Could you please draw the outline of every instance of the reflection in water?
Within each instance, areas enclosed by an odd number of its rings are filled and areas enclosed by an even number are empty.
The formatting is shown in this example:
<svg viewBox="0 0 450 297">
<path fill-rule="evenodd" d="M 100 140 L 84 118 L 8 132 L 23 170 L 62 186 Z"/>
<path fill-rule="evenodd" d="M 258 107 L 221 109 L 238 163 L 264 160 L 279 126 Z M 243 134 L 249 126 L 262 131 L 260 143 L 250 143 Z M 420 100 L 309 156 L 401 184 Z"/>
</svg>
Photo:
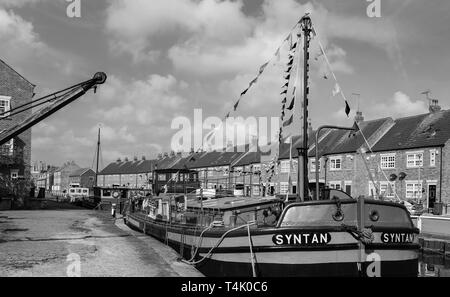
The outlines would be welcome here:
<svg viewBox="0 0 450 297">
<path fill-rule="evenodd" d="M 418 273 L 419 277 L 450 277 L 450 259 L 443 256 L 435 255 L 421 255 L 419 264 L 419 268 Z"/>
</svg>

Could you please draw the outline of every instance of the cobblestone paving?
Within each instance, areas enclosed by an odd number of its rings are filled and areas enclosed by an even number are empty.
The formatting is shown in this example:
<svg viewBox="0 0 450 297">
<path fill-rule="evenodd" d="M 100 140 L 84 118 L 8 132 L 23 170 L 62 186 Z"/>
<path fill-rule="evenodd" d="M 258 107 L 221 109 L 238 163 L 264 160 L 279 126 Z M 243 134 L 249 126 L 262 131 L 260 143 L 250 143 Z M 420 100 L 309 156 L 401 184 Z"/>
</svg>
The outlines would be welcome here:
<svg viewBox="0 0 450 297">
<path fill-rule="evenodd" d="M 173 250 L 149 236 L 131 230 L 123 224 L 122 220 L 112 220 L 108 214 L 87 210 L 50 210 L 48 211 L 7 211 L 0 212 L 0 276 L 66 276 L 74 255 L 79 256 L 81 261 L 80 270 L 82 277 L 111 276 L 161 276 L 165 277 L 188 276 L 203 276 L 197 270 L 190 266 L 177 261 L 178 256 Z"/>
</svg>

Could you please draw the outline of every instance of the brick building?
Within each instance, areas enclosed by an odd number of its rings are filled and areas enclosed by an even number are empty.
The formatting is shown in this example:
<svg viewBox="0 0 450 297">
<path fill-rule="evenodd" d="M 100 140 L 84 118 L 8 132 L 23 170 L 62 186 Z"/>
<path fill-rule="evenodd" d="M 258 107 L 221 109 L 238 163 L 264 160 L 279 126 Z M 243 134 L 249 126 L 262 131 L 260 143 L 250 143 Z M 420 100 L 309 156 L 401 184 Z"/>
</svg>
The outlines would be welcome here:
<svg viewBox="0 0 450 297">
<path fill-rule="evenodd" d="M 99 173 L 97 179 L 97 186 L 104 187 L 121 186 L 133 188 L 148 188 L 151 183 L 156 162 L 155 160 L 147 160 L 144 156 L 140 161 L 137 157 L 130 161 L 127 158 L 123 161 L 119 159 L 117 161 L 110 164 Z"/>
<path fill-rule="evenodd" d="M 69 175 L 69 185 L 76 185 L 82 188 L 93 188 L 95 183 L 95 173 L 92 169 L 88 168 L 82 168 L 77 170 L 76 170 Z"/>
<path fill-rule="evenodd" d="M 0 132 L 19 123 L 31 114 L 31 110 L 18 114 L 11 118 L 7 117 L 9 115 L 4 113 L 15 107 L 31 101 L 34 95 L 34 85 L 8 65 L 4 61 L 0 60 L 0 114 L 3 114 L 0 119 Z M 0 154 L 0 174 L 8 176 L 12 178 L 23 177 L 29 177 L 31 168 L 31 129 L 16 137 L 1 147 Z"/>
<path fill-rule="evenodd" d="M 81 168 L 73 161 L 69 161 L 62 165 L 61 167 L 54 171 L 53 176 L 53 184 L 51 188 L 53 194 L 58 195 L 64 194 L 65 192 L 66 194 L 70 184 L 70 175 Z"/>
</svg>

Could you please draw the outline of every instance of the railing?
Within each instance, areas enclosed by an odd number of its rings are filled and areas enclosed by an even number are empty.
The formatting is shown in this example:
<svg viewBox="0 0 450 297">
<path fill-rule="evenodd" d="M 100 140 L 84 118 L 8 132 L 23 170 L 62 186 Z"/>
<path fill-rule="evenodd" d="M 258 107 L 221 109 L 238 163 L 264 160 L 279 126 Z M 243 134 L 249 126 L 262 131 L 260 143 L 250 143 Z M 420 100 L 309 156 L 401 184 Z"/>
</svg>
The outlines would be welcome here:
<svg viewBox="0 0 450 297">
<path fill-rule="evenodd" d="M 450 215 L 444 216 L 440 216 L 425 214 L 420 216 L 412 216 L 412 219 L 416 226 L 420 231 L 421 233 L 429 235 L 446 236 L 450 237 Z"/>
</svg>

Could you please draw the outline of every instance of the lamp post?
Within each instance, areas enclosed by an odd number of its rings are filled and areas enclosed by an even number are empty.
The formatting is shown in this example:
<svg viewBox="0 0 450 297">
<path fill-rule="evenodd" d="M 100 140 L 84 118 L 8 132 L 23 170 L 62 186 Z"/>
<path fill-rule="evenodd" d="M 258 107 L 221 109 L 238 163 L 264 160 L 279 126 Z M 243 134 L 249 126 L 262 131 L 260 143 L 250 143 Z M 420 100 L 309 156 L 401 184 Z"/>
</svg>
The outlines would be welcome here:
<svg viewBox="0 0 450 297">
<path fill-rule="evenodd" d="M 315 144 L 315 168 L 316 188 L 316 200 L 319 200 L 320 197 L 319 192 L 319 154 L 318 145 L 320 133 L 322 129 L 331 129 L 340 130 L 355 131 L 357 130 L 353 127 L 343 127 L 327 125 L 325 125 L 319 127 L 316 133 Z"/>
</svg>

